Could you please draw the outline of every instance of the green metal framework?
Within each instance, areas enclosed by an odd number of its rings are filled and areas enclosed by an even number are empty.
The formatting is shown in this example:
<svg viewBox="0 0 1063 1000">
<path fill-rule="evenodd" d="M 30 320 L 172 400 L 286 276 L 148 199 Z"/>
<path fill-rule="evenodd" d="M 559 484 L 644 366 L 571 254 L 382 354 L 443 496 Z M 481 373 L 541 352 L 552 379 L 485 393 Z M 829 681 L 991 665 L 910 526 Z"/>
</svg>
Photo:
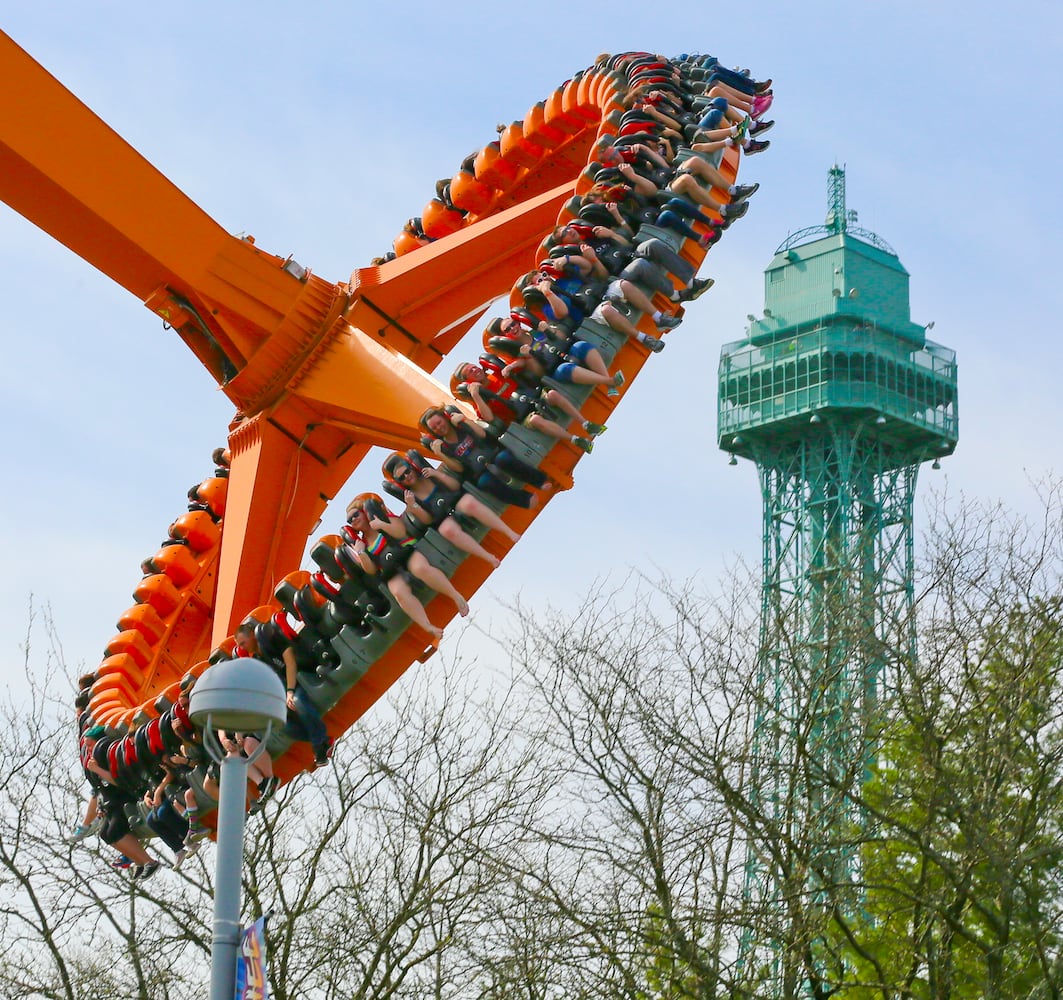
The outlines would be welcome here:
<svg viewBox="0 0 1063 1000">
<path fill-rule="evenodd" d="M 892 444 L 898 455 L 917 462 L 941 457 L 953 451 L 958 434 L 955 352 L 925 340 L 921 348 L 871 324 L 842 316 L 827 319 L 780 335 L 725 344 L 720 361 L 718 426 L 720 447 L 735 454 L 756 459 L 749 446 L 757 439 L 776 446 L 783 439 L 794 444 L 809 434 L 811 416 L 827 411 L 866 410 L 885 419 L 875 434 Z"/>
<path fill-rule="evenodd" d="M 845 176 L 844 169 L 836 165 L 829 171 L 828 190 L 828 212 L 825 222 L 822 226 L 808 227 L 790 235 L 775 252 L 781 253 L 791 248 L 808 242 L 813 236 L 825 234 L 835 234 L 847 232 L 890 254 L 894 254 L 892 248 L 875 233 L 857 226 L 857 212 L 846 209 Z"/>
<path fill-rule="evenodd" d="M 719 447 L 757 464 L 763 503 L 763 571 L 758 706 L 753 723 L 751 795 L 765 824 L 784 834 L 794 853 L 786 858 L 763 853 L 753 837 L 747 860 L 746 901 L 780 920 L 780 934 L 771 948 L 748 939 L 741 944 L 743 961 L 759 963 L 760 977 L 793 983 L 794 961 L 777 942 L 788 940 L 785 919 L 813 919 L 817 900 L 828 891 L 837 904 L 838 888 L 855 885 L 854 833 L 863 821 L 853 813 L 848 793 L 863 780 L 874 751 L 872 726 L 877 695 L 893 661 L 914 656 L 913 601 L 913 502 L 919 464 L 951 454 L 958 439 L 957 374 L 955 352 L 925 339 L 925 330 L 910 321 L 906 272 L 884 242 L 860 239 L 846 221 L 843 170 L 831 170 L 827 226 L 808 231 L 809 243 L 784 242 L 766 271 L 764 319 L 751 318 L 747 338 L 724 346 L 719 367 Z"/>
</svg>

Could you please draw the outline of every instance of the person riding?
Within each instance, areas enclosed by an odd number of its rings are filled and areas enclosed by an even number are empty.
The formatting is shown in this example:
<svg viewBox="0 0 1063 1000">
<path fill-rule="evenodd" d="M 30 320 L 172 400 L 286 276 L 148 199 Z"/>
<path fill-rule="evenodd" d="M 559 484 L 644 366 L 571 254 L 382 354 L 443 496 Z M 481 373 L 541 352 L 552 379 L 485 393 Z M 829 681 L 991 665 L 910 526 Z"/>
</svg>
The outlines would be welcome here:
<svg viewBox="0 0 1063 1000">
<path fill-rule="evenodd" d="M 443 407 L 430 407 L 419 418 L 419 426 L 424 433 L 423 441 L 444 464 L 464 481 L 504 503 L 531 510 L 538 506 L 538 497 L 513 483 L 513 478 L 543 491 L 552 489 L 553 483 L 542 471 L 516 458 L 508 449 L 504 448 L 476 421 L 468 418 L 455 407 L 453 412 Z"/>
<path fill-rule="evenodd" d="M 378 494 L 364 493 L 355 497 L 346 508 L 347 522 L 356 538 L 352 546 L 355 557 L 367 574 L 379 577 L 405 613 L 431 637 L 434 645 L 439 645 L 444 630 L 432 623 L 423 604 L 418 599 L 412 589 L 414 579 L 420 580 L 432 589 L 450 598 L 463 618 L 469 614 L 469 604 L 441 570 L 431 564 L 421 552 L 414 550 L 416 539 L 409 534 L 401 518 L 391 515 Z"/>
<path fill-rule="evenodd" d="M 334 742 L 328 733 L 320 712 L 308 693 L 298 682 L 300 666 L 292 640 L 276 621 L 257 623 L 249 621 L 241 624 L 234 633 L 237 655 L 260 658 L 283 678 L 286 690 L 287 719 L 284 732 L 294 739 L 309 742 L 315 753 L 315 766 L 320 767 L 329 763 Z"/>
<path fill-rule="evenodd" d="M 440 535 L 460 550 L 485 561 L 496 569 L 500 562 L 463 528 L 456 515 L 467 517 L 503 534 L 513 543 L 520 538 L 496 513 L 475 497 L 462 491 L 460 480 L 443 469 L 431 466 L 419 452 L 412 450 L 403 455 L 394 451 L 385 460 L 381 469 L 389 483 L 396 487 L 406 505 L 404 520 L 412 536 L 422 534 L 427 527 L 435 527 Z"/>
</svg>

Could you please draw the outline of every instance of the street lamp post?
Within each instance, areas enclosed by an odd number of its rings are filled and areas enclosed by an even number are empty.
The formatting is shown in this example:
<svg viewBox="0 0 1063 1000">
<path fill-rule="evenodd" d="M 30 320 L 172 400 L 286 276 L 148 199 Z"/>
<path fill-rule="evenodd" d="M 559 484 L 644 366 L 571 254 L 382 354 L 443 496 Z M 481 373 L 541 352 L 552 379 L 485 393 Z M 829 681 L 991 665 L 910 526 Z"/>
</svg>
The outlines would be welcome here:
<svg viewBox="0 0 1063 1000">
<path fill-rule="evenodd" d="M 202 729 L 205 746 L 220 765 L 220 794 L 218 810 L 214 913 L 209 1000 L 233 1000 L 240 933 L 241 877 L 247 773 L 248 765 L 264 751 L 273 725 L 283 725 L 287 717 L 286 698 L 283 682 L 269 666 L 253 658 L 240 658 L 211 665 L 197 681 L 190 697 L 190 715 L 193 723 Z M 251 757 L 226 756 L 213 732 L 218 729 L 263 733 L 259 747 Z"/>
</svg>

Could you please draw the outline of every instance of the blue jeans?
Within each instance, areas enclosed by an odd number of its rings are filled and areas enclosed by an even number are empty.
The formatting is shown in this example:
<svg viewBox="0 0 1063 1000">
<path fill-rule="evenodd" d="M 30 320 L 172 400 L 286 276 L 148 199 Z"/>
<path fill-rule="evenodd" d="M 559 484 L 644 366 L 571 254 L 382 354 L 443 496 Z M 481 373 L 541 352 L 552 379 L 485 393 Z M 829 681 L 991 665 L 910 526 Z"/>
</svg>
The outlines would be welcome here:
<svg viewBox="0 0 1063 1000">
<path fill-rule="evenodd" d="M 697 206 L 683 198 L 676 197 L 665 203 L 657 221 L 658 226 L 671 229 L 693 239 L 698 239 L 700 235 L 690 225 L 683 221 L 684 218 L 700 222 L 715 229 L 718 223 L 710 217 L 703 214 L 698 210 Z"/>
<path fill-rule="evenodd" d="M 297 686 L 294 693 L 295 709 L 289 710 L 284 733 L 296 740 L 309 742 L 316 753 L 325 750 L 328 744 L 328 733 L 320 713 L 304 689 Z"/>
<path fill-rule="evenodd" d="M 707 111 L 699 121 L 698 127 L 703 130 L 710 131 L 721 127 L 727 122 L 726 113 L 729 106 L 727 100 L 722 97 L 714 97 L 709 102 Z"/>
<path fill-rule="evenodd" d="M 661 227 L 670 229 L 692 239 L 697 239 L 701 236 L 674 212 L 665 210 L 661 212 L 657 220 L 657 225 Z"/>
<path fill-rule="evenodd" d="M 736 71 L 724 68 L 717 65 L 709 76 L 708 81 L 710 85 L 715 82 L 721 82 L 749 96 L 753 96 L 755 92 L 755 83 L 750 78 Z"/>
<path fill-rule="evenodd" d="M 167 845 L 175 853 L 182 849 L 188 829 L 188 822 L 182 815 L 177 812 L 169 799 L 164 798 L 162 803 L 150 811 L 146 818 L 146 823 Z"/>
</svg>

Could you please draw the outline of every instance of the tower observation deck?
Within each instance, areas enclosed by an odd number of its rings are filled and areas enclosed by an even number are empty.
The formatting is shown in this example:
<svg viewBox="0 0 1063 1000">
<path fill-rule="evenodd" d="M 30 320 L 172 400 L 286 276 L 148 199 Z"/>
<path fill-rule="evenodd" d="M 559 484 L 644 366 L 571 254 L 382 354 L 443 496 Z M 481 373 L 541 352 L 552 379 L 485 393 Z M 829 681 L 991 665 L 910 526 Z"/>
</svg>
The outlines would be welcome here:
<svg viewBox="0 0 1063 1000">
<path fill-rule="evenodd" d="M 926 338 L 927 328 L 911 321 L 908 274 L 893 250 L 876 235 L 856 226 L 856 213 L 846 211 L 844 169 L 830 169 L 826 224 L 796 232 L 779 246 L 765 272 L 765 305 L 760 319 L 750 315 L 746 338 L 723 346 L 719 365 L 718 444 L 724 452 L 756 462 L 763 501 L 763 583 L 757 702 L 750 773 L 752 793 L 763 823 L 803 834 L 788 841 L 800 857 L 796 866 L 751 844 L 747 872 L 747 899 L 784 919 L 786 913 L 809 912 L 826 889 L 854 883 L 853 814 L 846 791 L 862 780 L 874 750 L 868 727 L 881 684 L 888 681 L 890 664 L 913 655 L 913 497 L 919 465 L 952 454 L 958 440 L 957 371 L 955 352 Z M 769 947 L 776 975 L 793 979 L 799 959 L 777 943 Z M 795 939 L 780 928 L 780 942 Z"/>
</svg>

